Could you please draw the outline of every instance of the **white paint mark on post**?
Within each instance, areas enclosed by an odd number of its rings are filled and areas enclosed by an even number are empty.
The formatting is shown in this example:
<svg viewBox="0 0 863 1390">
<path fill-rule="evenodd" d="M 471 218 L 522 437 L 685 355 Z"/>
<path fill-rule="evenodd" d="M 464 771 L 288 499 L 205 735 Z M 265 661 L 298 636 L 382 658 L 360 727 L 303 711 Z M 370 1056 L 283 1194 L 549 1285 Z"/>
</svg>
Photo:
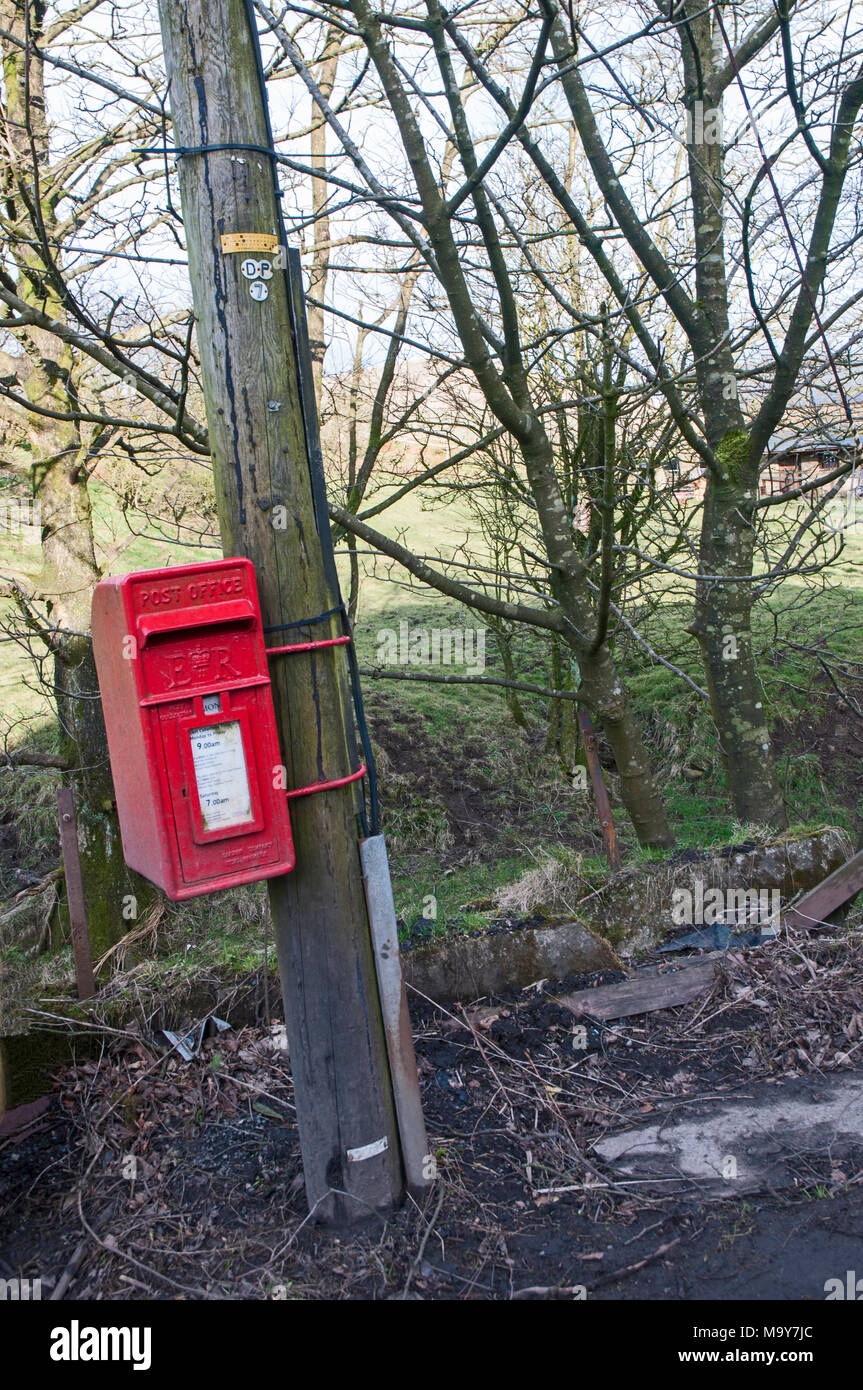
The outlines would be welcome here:
<svg viewBox="0 0 863 1390">
<path fill-rule="evenodd" d="M 347 1158 L 350 1163 L 361 1162 L 385 1152 L 388 1148 L 388 1137 L 384 1137 L 362 1146 L 347 1150 Z"/>
</svg>

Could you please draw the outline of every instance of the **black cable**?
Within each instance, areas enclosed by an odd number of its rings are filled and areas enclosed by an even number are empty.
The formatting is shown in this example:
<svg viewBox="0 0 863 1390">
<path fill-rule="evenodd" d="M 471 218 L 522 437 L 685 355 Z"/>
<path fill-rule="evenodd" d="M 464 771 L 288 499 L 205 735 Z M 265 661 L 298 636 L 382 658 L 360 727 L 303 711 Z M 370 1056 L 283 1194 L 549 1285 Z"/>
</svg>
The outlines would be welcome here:
<svg viewBox="0 0 863 1390">
<path fill-rule="evenodd" d="M 347 644 L 347 653 L 356 719 L 366 762 L 370 809 L 370 834 L 377 836 L 380 832 L 380 814 L 376 765 L 369 732 L 365 715 L 356 650 L 353 640 Z M 342 603 L 342 611 L 346 630 L 351 631 L 347 611 Z M 366 824 L 364 832 L 368 835 L 369 829 Z"/>
<path fill-rule="evenodd" d="M 350 669 L 351 687 L 356 718 L 366 762 L 372 818 L 371 822 L 373 835 L 379 833 L 379 809 L 376 767 L 365 716 L 357 657 L 352 639 L 346 646 Z M 304 627 L 310 627 L 322 622 L 337 614 L 343 617 L 345 630 L 350 636 L 350 623 L 344 603 L 340 601 L 339 605 L 315 616 L 285 623 L 269 625 L 262 630 L 267 634 Z"/>
<path fill-rule="evenodd" d="M 315 625 L 343 611 L 343 604 L 339 605 L 313 617 L 296 620 L 290 622 L 270 625 L 263 628 L 263 632 L 267 634 L 302 627 Z"/>
<path fill-rule="evenodd" d="M 224 143 L 209 144 L 197 146 L 175 146 L 171 152 L 178 158 L 190 155 L 215 152 L 238 151 L 246 151 L 260 154 L 266 157 L 273 158 L 277 152 L 258 145 L 239 142 L 222 142 Z M 140 153 L 147 153 L 147 149 L 141 149 Z"/>
</svg>

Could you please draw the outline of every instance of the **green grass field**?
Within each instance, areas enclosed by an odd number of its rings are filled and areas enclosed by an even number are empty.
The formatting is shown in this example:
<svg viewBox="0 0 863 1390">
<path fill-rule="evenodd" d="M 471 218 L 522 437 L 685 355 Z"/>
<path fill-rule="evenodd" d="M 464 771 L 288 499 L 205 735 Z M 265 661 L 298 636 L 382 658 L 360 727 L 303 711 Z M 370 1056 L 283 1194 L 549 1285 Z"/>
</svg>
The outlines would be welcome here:
<svg viewBox="0 0 863 1390">
<path fill-rule="evenodd" d="M 591 792 L 573 787 L 554 750 L 546 751 L 547 701 L 524 695 L 527 729 L 512 722 L 500 689 L 366 679 L 364 695 L 378 756 L 382 804 L 402 933 L 414 941 L 482 927 L 499 914 L 494 894 L 549 857 L 577 859 L 584 878 L 599 881 L 605 870 Z M 863 662 L 863 539 L 859 529 L 850 531 L 845 554 L 830 568 L 825 584 L 786 580 L 757 611 L 755 631 L 766 704 L 772 716 L 790 821 L 796 825 L 838 823 L 857 835 L 862 814 L 843 753 L 825 757 L 822 723 L 836 704 L 828 681 L 809 647 L 823 646 L 848 662 Z M 736 823 L 729 807 L 715 734 L 707 702 L 621 631 L 614 636 L 614 652 L 648 737 L 680 848 L 717 846 L 745 839 L 751 829 Z M 155 949 L 167 967 L 186 972 L 223 964 L 233 970 L 250 969 L 260 962 L 265 932 L 265 894 L 256 887 L 167 910 Z M 365 556 L 356 642 L 361 665 L 375 666 L 381 631 L 388 629 L 477 627 L 476 617 L 456 603 L 410 583 L 380 560 Z M 1 863 L 0 891 L 6 900 L 21 886 L 12 867 L 37 875 L 57 860 L 54 801 L 57 773 L 5 769 L 0 774 L 0 822 L 14 832 L 14 850 Z M 12 641 L 0 644 L 0 706 L 9 744 L 52 747 L 54 727 L 51 707 L 25 650 Z M 97 546 L 115 572 L 214 557 L 212 549 L 172 548 L 167 541 L 128 537 L 109 490 L 96 484 L 93 491 Z M 415 495 L 378 520 L 390 535 L 404 532 L 425 555 L 449 554 L 470 529 L 467 513 Z M 679 582 L 643 621 L 646 640 L 700 684 L 703 680 L 694 640 L 684 629 L 691 620 L 691 596 Z M 547 687 L 551 682 L 548 645 L 535 631 L 523 630 L 514 641 L 519 676 Z M 633 863 L 650 856 L 638 849 L 615 794 L 615 774 L 607 771 L 624 857 Z M 38 549 L 11 558 L 24 583 L 38 575 Z M 493 638 L 487 634 L 487 675 L 503 674 Z M 819 730 L 810 748 L 799 730 L 803 720 Z"/>
</svg>

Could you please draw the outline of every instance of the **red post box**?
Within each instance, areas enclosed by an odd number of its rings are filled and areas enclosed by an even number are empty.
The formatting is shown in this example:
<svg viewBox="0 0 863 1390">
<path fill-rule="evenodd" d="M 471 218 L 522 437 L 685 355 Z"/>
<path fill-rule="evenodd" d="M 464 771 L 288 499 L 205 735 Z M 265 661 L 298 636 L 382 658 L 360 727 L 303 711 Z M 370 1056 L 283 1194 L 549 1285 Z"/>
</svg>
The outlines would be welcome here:
<svg viewBox="0 0 863 1390">
<path fill-rule="evenodd" d="M 244 558 L 213 561 L 104 579 L 95 588 L 92 609 L 92 637 L 126 863 L 178 900 L 282 874 L 293 869 L 294 855 L 256 583 L 253 564 Z"/>
</svg>

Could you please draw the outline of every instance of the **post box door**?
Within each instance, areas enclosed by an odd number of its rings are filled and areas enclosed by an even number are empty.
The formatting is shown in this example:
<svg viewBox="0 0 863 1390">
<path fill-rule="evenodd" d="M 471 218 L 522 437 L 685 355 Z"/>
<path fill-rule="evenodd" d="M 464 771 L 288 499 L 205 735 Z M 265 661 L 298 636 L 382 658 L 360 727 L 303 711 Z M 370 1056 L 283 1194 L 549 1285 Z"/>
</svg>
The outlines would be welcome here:
<svg viewBox="0 0 863 1390">
<path fill-rule="evenodd" d="M 158 710 L 165 765 L 170 770 L 168 790 L 183 882 L 192 884 L 242 870 L 267 866 L 279 860 L 280 850 L 277 836 L 266 828 L 275 825 L 271 751 L 261 746 L 257 713 L 260 691 L 256 689 L 217 693 Z M 210 712 L 203 710 L 205 699 Z"/>
</svg>

